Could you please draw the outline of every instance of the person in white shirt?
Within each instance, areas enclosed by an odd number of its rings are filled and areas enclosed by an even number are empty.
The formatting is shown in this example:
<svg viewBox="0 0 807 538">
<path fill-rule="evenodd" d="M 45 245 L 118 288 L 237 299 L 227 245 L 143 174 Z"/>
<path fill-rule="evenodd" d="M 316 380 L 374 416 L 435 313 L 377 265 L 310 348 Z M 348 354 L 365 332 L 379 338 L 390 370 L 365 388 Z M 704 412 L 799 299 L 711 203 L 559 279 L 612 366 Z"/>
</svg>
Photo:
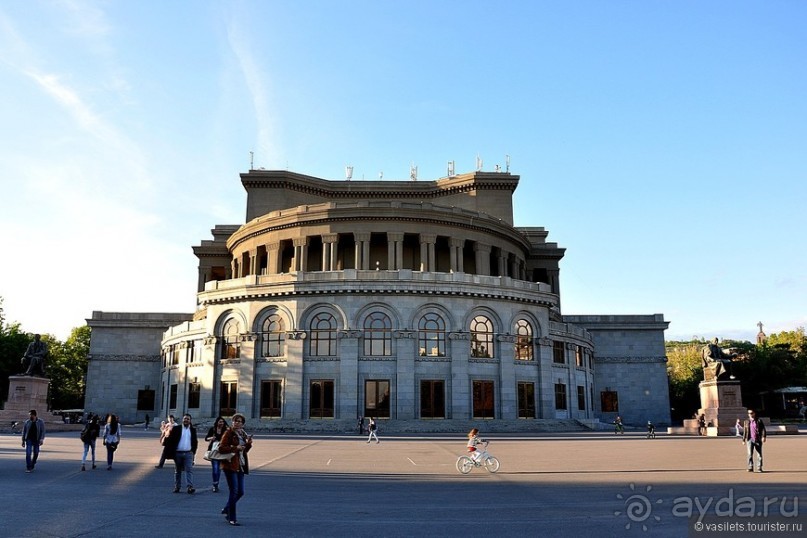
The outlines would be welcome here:
<svg viewBox="0 0 807 538">
<path fill-rule="evenodd" d="M 193 494 L 195 490 L 193 483 L 193 468 L 195 456 L 198 447 L 198 443 L 196 430 L 192 423 L 192 417 L 188 414 L 183 415 L 182 424 L 174 426 L 170 432 L 166 441 L 167 457 L 174 460 L 175 464 L 175 481 L 174 493 L 179 493 L 181 488 L 182 478 L 183 471 L 186 479 L 188 494 Z"/>
</svg>

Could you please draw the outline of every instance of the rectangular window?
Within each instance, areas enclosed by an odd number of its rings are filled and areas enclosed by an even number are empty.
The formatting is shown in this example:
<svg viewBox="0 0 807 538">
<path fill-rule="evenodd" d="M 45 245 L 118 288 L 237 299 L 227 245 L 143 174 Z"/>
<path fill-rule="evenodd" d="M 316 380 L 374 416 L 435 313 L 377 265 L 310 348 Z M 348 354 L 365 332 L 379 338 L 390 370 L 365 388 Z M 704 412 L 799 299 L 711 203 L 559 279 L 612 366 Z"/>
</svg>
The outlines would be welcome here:
<svg viewBox="0 0 807 538">
<path fill-rule="evenodd" d="M 138 390 L 137 401 L 137 411 L 153 411 L 155 403 L 155 391 L 150 389 L 145 389 L 143 390 Z"/>
<path fill-rule="evenodd" d="M 479 418 L 483 419 L 490 418 L 495 418 L 494 411 L 494 381 L 473 381 L 472 387 L 473 397 L 473 418 Z"/>
<path fill-rule="evenodd" d="M 334 380 L 315 380 L 310 382 L 309 418 L 334 418 Z"/>
<path fill-rule="evenodd" d="M 585 386 L 577 386 L 577 391 L 578 409 L 582 411 L 586 409 Z"/>
<path fill-rule="evenodd" d="M 553 363 L 565 364 L 565 343 L 558 341 L 553 341 Z"/>
<path fill-rule="evenodd" d="M 555 387 L 555 406 L 556 410 L 567 410 L 567 402 L 566 385 L 562 383 L 558 383 L 554 385 Z"/>
<path fill-rule="evenodd" d="M 519 382 L 517 386 L 518 400 L 518 418 L 535 418 L 535 385 L 531 382 Z"/>
<path fill-rule="evenodd" d="M 367 380 L 365 383 L 365 405 L 364 416 L 369 417 L 373 417 L 390 418 L 390 382 L 387 380 Z"/>
<path fill-rule="evenodd" d="M 233 359 L 240 358 L 240 344 L 237 336 L 226 336 L 222 342 L 222 359 Z"/>
<path fill-rule="evenodd" d="M 615 391 L 611 391 L 607 390 L 601 392 L 601 408 L 602 412 L 619 412 L 618 397 L 618 393 Z"/>
<path fill-rule="evenodd" d="M 584 360 L 583 349 L 581 346 L 577 345 L 575 347 L 575 354 L 576 366 L 581 368 L 585 366 Z"/>
<path fill-rule="evenodd" d="M 188 409 L 198 409 L 200 406 L 201 384 L 192 382 L 188 386 Z"/>
<path fill-rule="evenodd" d="M 445 418 L 445 396 L 444 381 L 440 380 L 422 380 L 420 388 L 420 418 Z"/>
<path fill-rule="evenodd" d="M 169 409 L 177 409 L 177 402 L 178 386 L 179 385 L 175 384 L 170 385 L 169 398 Z"/>
<path fill-rule="evenodd" d="M 282 382 L 279 380 L 266 380 L 261 382 L 261 400 L 260 417 L 281 417 L 282 391 Z"/>
<path fill-rule="evenodd" d="M 225 417 L 229 417 L 236 413 L 237 403 L 237 391 L 238 383 L 235 381 L 222 381 L 220 385 L 220 396 L 219 415 Z"/>
<path fill-rule="evenodd" d="M 181 349 L 179 344 L 174 344 L 176 345 L 171 346 L 172 350 L 171 355 L 172 355 L 171 364 L 174 365 L 178 365 L 180 361 Z"/>
</svg>

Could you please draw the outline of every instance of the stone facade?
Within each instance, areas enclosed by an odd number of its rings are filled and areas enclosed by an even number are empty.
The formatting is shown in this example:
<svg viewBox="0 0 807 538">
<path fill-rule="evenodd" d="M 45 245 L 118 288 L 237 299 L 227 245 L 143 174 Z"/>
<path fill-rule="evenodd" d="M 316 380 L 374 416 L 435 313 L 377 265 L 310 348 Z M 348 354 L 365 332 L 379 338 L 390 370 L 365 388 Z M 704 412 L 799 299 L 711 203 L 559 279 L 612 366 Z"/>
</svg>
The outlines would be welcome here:
<svg viewBox="0 0 807 538">
<path fill-rule="evenodd" d="M 506 173 L 471 173 L 425 182 L 329 181 L 284 171 L 254 170 L 240 176 L 247 193 L 247 222 L 243 225 L 217 225 L 212 238 L 193 248 L 199 260 L 196 312 L 192 315 L 93 313 L 87 409 L 113 406 L 124 419 L 189 412 L 200 421 L 242 411 L 254 426 L 275 429 L 342 430 L 354 428 L 358 416 L 375 416 L 386 422 L 386 429 L 461 430 L 475 421 L 486 420 L 486 431 L 535 429 L 547 420 L 611 419 L 612 411 L 602 411 L 602 387 L 608 387 L 608 408 L 625 409 L 626 422 L 670 423 L 663 333 L 667 326 L 662 316 L 562 316 L 560 309 L 559 263 L 566 250 L 548 241 L 546 229 L 513 227 L 512 198 L 520 177 Z"/>
</svg>

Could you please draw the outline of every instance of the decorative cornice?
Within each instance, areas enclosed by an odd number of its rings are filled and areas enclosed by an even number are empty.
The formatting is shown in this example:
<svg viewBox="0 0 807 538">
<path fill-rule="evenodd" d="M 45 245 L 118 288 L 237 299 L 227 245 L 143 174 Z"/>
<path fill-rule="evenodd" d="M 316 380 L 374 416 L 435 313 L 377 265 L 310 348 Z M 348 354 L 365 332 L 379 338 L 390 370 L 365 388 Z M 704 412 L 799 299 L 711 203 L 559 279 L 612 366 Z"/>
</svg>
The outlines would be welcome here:
<svg viewBox="0 0 807 538">
<path fill-rule="evenodd" d="M 456 331 L 452 331 L 448 333 L 448 338 L 452 340 L 461 340 L 470 341 L 470 333 L 466 332 Z"/>
<path fill-rule="evenodd" d="M 415 356 L 415 362 L 448 362 L 450 363 L 452 359 L 450 357 L 430 356 Z"/>
<path fill-rule="evenodd" d="M 114 354 L 99 354 L 95 353 L 95 354 L 88 355 L 88 360 L 92 361 L 107 362 L 160 362 L 162 357 L 158 354 L 154 355 L 136 355 Z"/>
<path fill-rule="evenodd" d="M 328 357 L 304 357 L 304 362 L 321 362 L 338 361 L 341 359 L 337 356 L 330 356 Z"/>
<path fill-rule="evenodd" d="M 291 340 L 303 340 L 307 337 L 307 333 L 304 331 L 298 330 L 294 330 L 296 331 L 290 331 L 286 332 L 286 337 Z"/>
<path fill-rule="evenodd" d="M 493 358 L 469 358 L 468 361 L 470 363 L 477 363 L 494 364 L 498 364 L 500 360 Z"/>
<path fill-rule="evenodd" d="M 361 337 L 362 332 L 358 330 L 338 330 L 337 333 L 337 338 L 341 339 L 350 338 L 357 338 Z"/>
<path fill-rule="evenodd" d="M 599 362 L 600 363 L 667 363 L 667 356 L 595 356 L 595 363 Z"/>
<path fill-rule="evenodd" d="M 403 339 L 409 339 L 415 337 L 415 331 L 409 330 L 396 330 L 392 331 L 392 335 L 396 338 Z"/>
<path fill-rule="evenodd" d="M 288 362 L 287 358 L 283 357 L 262 357 L 255 360 L 256 363 L 286 363 Z"/>
<path fill-rule="evenodd" d="M 242 363 L 240 358 L 235 358 L 237 359 L 220 359 L 219 362 L 222 366 L 229 365 L 238 364 Z"/>
<path fill-rule="evenodd" d="M 398 359 L 393 356 L 386 356 L 382 357 L 374 356 L 363 356 L 358 358 L 359 361 L 388 361 L 394 362 Z"/>
</svg>

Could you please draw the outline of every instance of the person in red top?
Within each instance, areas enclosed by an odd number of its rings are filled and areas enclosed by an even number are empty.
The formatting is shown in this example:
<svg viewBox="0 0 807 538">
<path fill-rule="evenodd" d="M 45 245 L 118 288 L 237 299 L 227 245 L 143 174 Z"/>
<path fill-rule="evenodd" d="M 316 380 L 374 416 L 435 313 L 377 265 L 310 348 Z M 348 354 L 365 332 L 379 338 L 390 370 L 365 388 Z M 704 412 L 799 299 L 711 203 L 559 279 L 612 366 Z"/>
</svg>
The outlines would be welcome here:
<svg viewBox="0 0 807 538">
<path fill-rule="evenodd" d="M 763 461 L 762 446 L 766 439 L 766 431 L 765 426 L 761 419 L 757 418 L 754 410 L 748 409 L 748 420 L 744 421 L 743 428 L 743 443 L 747 445 L 748 463 L 748 472 L 753 472 L 754 468 L 754 450 L 758 455 L 758 472 L 763 472 Z"/>
</svg>

